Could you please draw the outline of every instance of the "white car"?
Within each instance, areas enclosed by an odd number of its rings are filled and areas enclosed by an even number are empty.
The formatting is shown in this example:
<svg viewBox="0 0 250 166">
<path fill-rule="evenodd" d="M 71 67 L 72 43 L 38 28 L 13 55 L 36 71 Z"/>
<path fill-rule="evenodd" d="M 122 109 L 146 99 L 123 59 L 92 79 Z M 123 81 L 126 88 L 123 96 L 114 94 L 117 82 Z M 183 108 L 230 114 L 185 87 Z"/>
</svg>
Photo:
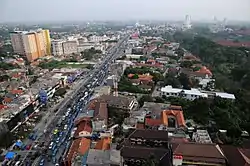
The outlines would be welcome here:
<svg viewBox="0 0 250 166">
<path fill-rule="evenodd" d="M 54 143 L 52 142 L 51 141 L 49 148 L 50 149 L 52 149 Z"/>
<path fill-rule="evenodd" d="M 64 130 L 67 130 L 68 126 L 69 125 L 65 125 L 64 128 Z"/>
</svg>

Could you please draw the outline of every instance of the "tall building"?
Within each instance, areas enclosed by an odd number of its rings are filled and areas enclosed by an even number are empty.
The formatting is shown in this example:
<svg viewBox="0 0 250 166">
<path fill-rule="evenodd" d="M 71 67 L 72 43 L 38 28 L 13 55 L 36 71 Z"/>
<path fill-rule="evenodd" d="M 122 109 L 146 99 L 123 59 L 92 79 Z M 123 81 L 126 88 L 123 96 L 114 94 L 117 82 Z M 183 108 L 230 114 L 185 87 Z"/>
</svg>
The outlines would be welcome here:
<svg viewBox="0 0 250 166">
<path fill-rule="evenodd" d="M 37 31 L 29 31 L 31 32 L 23 31 L 19 31 L 11 32 L 10 34 L 12 45 L 14 52 L 19 54 L 21 55 L 25 55 L 28 61 L 33 61 L 38 58 L 51 54 L 51 50 L 50 52 L 51 47 L 49 31 L 47 30 L 38 29 Z"/>
<path fill-rule="evenodd" d="M 68 54 L 77 53 L 77 48 L 78 44 L 77 41 L 71 40 L 73 41 L 66 41 L 62 44 L 63 46 L 63 52 L 64 54 Z"/>
<path fill-rule="evenodd" d="M 56 40 L 52 41 L 52 55 L 57 56 L 63 55 L 63 42 L 65 41 L 59 40 Z"/>
<path fill-rule="evenodd" d="M 51 55 L 51 41 L 50 34 L 49 30 L 45 29 L 47 30 L 44 30 L 46 42 L 46 53 L 47 55 Z"/>
<path fill-rule="evenodd" d="M 191 22 L 191 16 L 187 15 L 186 14 L 185 20 L 183 25 L 183 29 L 186 30 L 187 29 L 191 29 L 192 25 Z"/>
</svg>

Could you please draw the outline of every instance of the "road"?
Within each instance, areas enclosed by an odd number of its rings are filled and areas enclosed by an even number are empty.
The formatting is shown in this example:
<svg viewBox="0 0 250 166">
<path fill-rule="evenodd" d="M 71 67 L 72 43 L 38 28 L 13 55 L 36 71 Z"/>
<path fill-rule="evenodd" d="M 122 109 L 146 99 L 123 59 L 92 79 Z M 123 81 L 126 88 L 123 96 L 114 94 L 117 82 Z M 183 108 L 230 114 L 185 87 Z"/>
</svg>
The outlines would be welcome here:
<svg viewBox="0 0 250 166">
<path fill-rule="evenodd" d="M 100 64 L 96 65 L 96 68 L 89 73 L 86 77 L 88 78 L 84 80 L 83 80 L 76 85 L 73 90 L 72 94 L 66 96 L 62 103 L 51 110 L 58 109 L 58 110 L 55 114 L 53 110 L 51 113 L 47 118 L 47 124 L 42 125 L 42 124 L 38 127 L 41 129 L 46 129 L 46 133 L 41 132 L 41 130 L 39 130 L 39 138 L 37 139 L 39 142 L 42 141 L 50 142 L 52 135 L 53 134 L 51 134 L 55 127 L 58 122 L 66 111 L 68 106 L 68 105 L 75 106 L 78 101 L 79 104 L 79 99 L 82 91 L 86 90 L 86 84 L 93 81 L 93 77 L 98 75 L 103 68 L 104 68 L 106 64 L 110 64 L 115 59 L 123 54 L 119 49 L 124 42 L 128 39 L 128 36 L 119 41 L 116 46 L 115 46 L 110 50 L 108 54 L 103 60 Z M 66 149 L 68 148 L 65 143 L 64 144 L 60 146 L 56 155 L 57 159 L 61 157 Z M 104 78 L 102 78 L 101 83 L 102 84 L 107 75 L 108 70 L 106 68 L 105 74 L 106 74 Z M 44 165 L 55 165 L 50 161 Z M 76 117 L 79 112 L 79 111 L 73 114 Z M 37 165 L 39 160 L 35 160 L 35 165 Z M 80 108 L 86 107 L 86 102 L 84 106 L 84 104 L 80 105 L 83 106 Z M 69 140 L 68 142 L 69 146 L 71 144 L 71 140 Z M 89 98 L 91 97 L 90 95 Z"/>
</svg>

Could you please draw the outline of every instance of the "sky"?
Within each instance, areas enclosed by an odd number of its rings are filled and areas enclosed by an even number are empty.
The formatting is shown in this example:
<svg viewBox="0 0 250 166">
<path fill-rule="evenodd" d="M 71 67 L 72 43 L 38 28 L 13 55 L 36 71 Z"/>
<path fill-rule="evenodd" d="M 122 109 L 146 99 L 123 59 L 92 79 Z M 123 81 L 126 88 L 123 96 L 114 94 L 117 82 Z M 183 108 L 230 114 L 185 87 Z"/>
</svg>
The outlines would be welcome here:
<svg viewBox="0 0 250 166">
<path fill-rule="evenodd" d="M 192 20 L 202 21 L 203 20 L 211 20 L 215 17 L 219 20 L 226 18 L 229 20 L 250 21 L 250 0 L 0 0 L 0 22 L 28 22 L 37 21 L 35 22 L 44 21 L 75 21 L 98 20 L 123 20 L 121 21 L 130 20 L 184 20 L 185 15 L 190 15 Z"/>
</svg>

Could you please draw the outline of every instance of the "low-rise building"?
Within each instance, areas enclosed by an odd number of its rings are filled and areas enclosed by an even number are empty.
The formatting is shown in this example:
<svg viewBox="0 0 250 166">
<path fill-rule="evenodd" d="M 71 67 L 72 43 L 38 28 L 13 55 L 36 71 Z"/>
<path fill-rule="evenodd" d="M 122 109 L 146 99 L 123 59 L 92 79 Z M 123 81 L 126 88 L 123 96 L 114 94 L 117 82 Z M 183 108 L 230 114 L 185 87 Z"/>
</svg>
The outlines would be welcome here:
<svg viewBox="0 0 250 166">
<path fill-rule="evenodd" d="M 161 93 L 160 91 L 161 96 L 172 97 L 180 97 L 185 98 L 189 100 L 194 100 L 198 98 L 206 98 L 209 96 L 205 93 L 203 93 L 198 90 L 199 89 L 191 88 L 191 90 L 187 90 L 183 89 L 173 88 L 173 87 L 169 85 L 170 86 L 166 86 L 162 88 L 161 89 Z"/>
<path fill-rule="evenodd" d="M 67 41 L 63 42 L 62 47 L 63 45 L 63 53 L 67 55 L 68 54 L 77 53 L 77 48 L 78 44 L 77 41 L 71 40 L 73 41 Z"/>
<path fill-rule="evenodd" d="M 128 59 L 139 59 L 145 55 L 130 54 L 127 54 L 126 57 Z"/>
<path fill-rule="evenodd" d="M 65 41 L 59 40 L 56 40 L 52 41 L 52 55 L 57 56 L 63 55 L 63 42 Z"/>
<path fill-rule="evenodd" d="M 136 104 L 137 103 L 135 98 L 134 97 L 120 96 L 107 95 L 103 95 L 99 97 L 99 99 L 104 101 L 107 102 L 108 106 L 109 107 L 118 108 L 126 110 L 132 110 Z"/>
<path fill-rule="evenodd" d="M 225 156 L 224 155 L 222 151 L 218 145 L 209 143 L 209 144 L 192 143 L 190 142 L 188 143 L 174 143 L 172 144 L 173 150 L 173 158 L 176 158 L 176 156 L 180 156 L 182 160 L 181 164 L 179 165 L 186 165 L 203 166 L 207 165 L 216 166 L 225 166 L 227 165 Z"/>
<path fill-rule="evenodd" d="M 169 86 L 162 87 L 160 91 L 160 95 L 162 96 L 171 97 L 179 97 L 184 98 L 190 100 L 194 100 L 200 98 L 211 98 L 220 97 L 224 99 L 236 100 L 234 94 L 231 94 L 223 92 L 205 91 L 194 88 L 191 88 L 190 90 L 175 88 L 171 87 L 173 86 L 167 85 Z"/>
<path fill-rule="evenodd" d="M 172 166 L 172 154 L 170 150 L 166 149 L 143 147 L 136 147 L 130 146 L 128 147 L 126 146 L 121 149 L 121 155 L 123 163 L 123 165 L 132 166 L 136 165 L 141 166 L 147 165 L 148 164 L 147 161 L 151 159 L 154 159 L 158 166 Z M 152 162 L 151 160 L 150 164 Z"/>
<path fill-rule="evenodd" d="M 212 141 L 207 130 L 197 130 L 197 131 L 193 133 L 193 138 L 196 142 L 203 143 L 212 143 Z"/>
</svg>

